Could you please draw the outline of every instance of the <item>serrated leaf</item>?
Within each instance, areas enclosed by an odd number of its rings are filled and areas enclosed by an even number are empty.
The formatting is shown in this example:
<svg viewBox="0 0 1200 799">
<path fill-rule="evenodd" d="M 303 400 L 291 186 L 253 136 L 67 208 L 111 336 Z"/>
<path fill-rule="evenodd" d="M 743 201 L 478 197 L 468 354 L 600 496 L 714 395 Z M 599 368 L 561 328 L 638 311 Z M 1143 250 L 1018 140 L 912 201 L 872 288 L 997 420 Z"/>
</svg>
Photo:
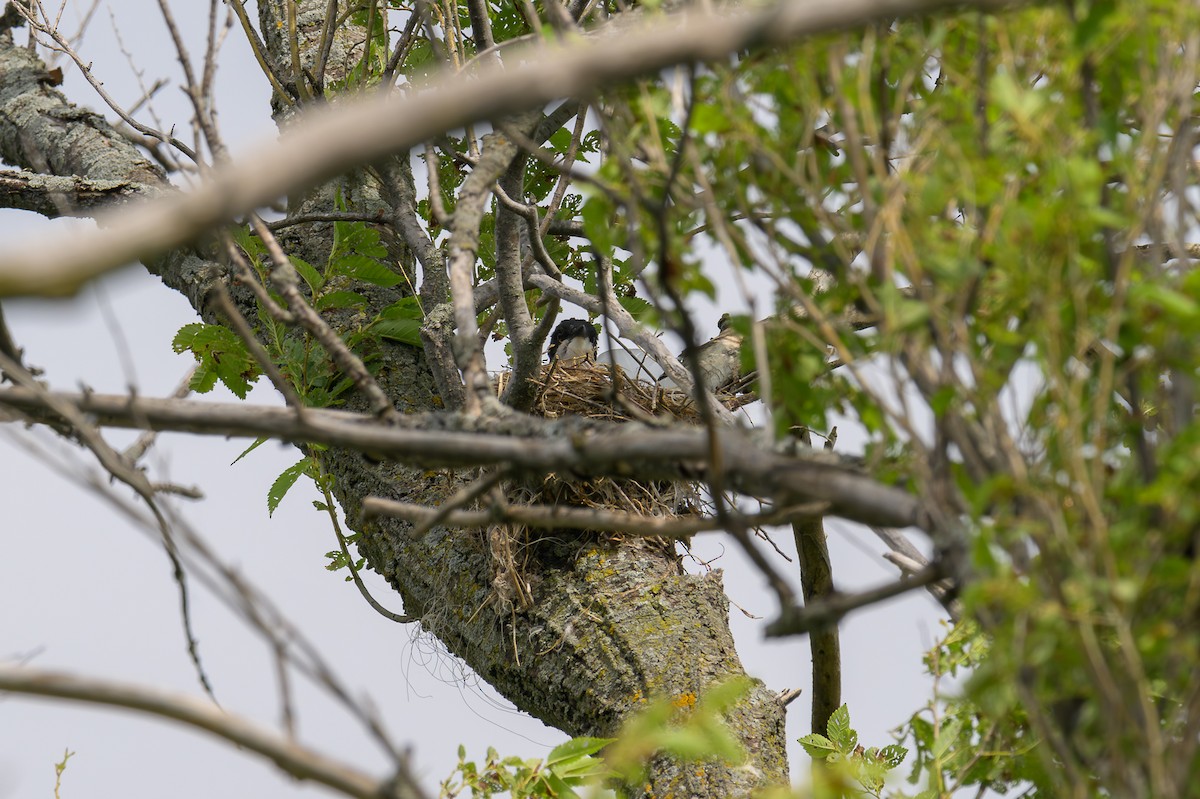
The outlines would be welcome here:
<svg viewBox="0 0 1200 799">
<path fill-rule="evenodd" d="M 840 745 L 850 731 L 850 718 L 847 704 L 844 704 L 836 710 L 831 715 L 827 723 L 827 732 L 830 739 Z"/>
<path fill-rule="evenodd" d="M 813 732 L 812 734 L 805 736 L 798 741 L 802 746 L 810 757 L 816 759 L 825 759 L 831 754 L 837 752 L 837 748 L 834 743 L 824 736 Z"/>
<path fill-rule="evenodd" d="M 898 767 L 907 756 L 908 752 L 907 748 L 897 744 L 893 744 L 884 747 L 879 751 L 879 755 L 882 761 L 891 769 Z"/>
<path fill-rule="evenodd" d="M 636 320 L 643 323 L 653 321 L 657 319 L 657 311 L 651 303 L 644 299 L 639 297 L 618 297 L 618 303 Z"/>
<path fill-rule="evenodd" d="M 272 440 L 268 437 L 264 436 L 258 438 L 237 457 L 231 464 L 232 465 L 237 463 L 268 440 Z"/>
<path fill-rule="evenodd" d="M 172 340 L 172 349 L 178 353 L 190 350 L 199 365 L 188 385 L 199 394 L 211 391 L 218 379 L 240 398 L 244 399 L 252 383 L 257 380 L 261 373 L 257 364 L 250 355 L 243 341 L 231 331 L 218 325 L 192 323 L 182 327 Z"/>
<path fill-rule="evenodd" d="M 385 265 L 373 257 L 361 254 L 350 254 L 337 259 L 331 266 L 332 274 L 343 275 L 385 288 L 394 286 L 402 282 L 403 278 L 391 270 Z"/>
<path fill-rule="evenodd" d="M 315 303 L 315 307 L 319 310 L 328 310 L 367 305 L 367 299 L 363 295 L 352 291 L 342 290 L 328 293 L 318 298 Z"/>
<path fill-rule="evenodd" d="M 282 500 L 295 484 L 299 477 L 304 474 L 309 465 L 309 458 L 305 457 L 293 465 L 285 469 L 275 480 L 270 487 L 267 500 L 269 515 L 273 515 Z"/>
<path fill-rule="evenodd" d="M 257 365 L 234 358 L 224 357 L 215 360 L 217 376 L 226 387 L 240 399 L 245 399 L 252 385 L 251 378 L 257 379 Z"/>
<path fill-rule="evenodd" d="M 179 353 L 192 349 L 198 337 L 203 336 L 205 329 L 210 326 L 201 323 L 190 323 L 181 327 L 174 336 L 172 342 L 172 348 L 174 352 Z"/>
<path fill-rule="evenodd" d="M 202 394 L 212 391 L 218 381 L 216 370 L 209 365 L 201 363 L 194 372 L 189 381 L 189 388 L 193 393 Z"/>
</svg>

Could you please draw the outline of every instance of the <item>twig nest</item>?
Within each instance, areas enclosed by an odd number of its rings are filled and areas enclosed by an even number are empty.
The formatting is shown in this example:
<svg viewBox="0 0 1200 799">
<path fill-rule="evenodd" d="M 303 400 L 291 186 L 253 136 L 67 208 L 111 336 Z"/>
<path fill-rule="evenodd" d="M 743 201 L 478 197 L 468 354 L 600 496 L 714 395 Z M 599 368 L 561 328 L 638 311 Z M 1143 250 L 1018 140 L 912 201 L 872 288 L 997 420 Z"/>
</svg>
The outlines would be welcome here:
<svg viewBox="0 0 1200 799">
<path fill-rule="evenodd" d="M 657 425 L 674 422 L 701 424 L 701 418 L 691 397 L 685 392 L 630 378 L 621 367 L 605 363 L 592 363 L 582 359 L 558 360 L 543 366 L 533 381 L 538 388 L 532 412 L 550 419 L 570 415 L 619 422 L 637 421 Z M 624 479 L 582 479 L 551 473 L 536 482 L 508 483 L 503 488 L 506 501 L 513 504 L 616 508 L 652 517 L 673 518 L 694 514 L 703 503 L 697 484 L 666 481 L 646 482 Z M 493 593 L 501 608 L 508 611 L 528 607 L 535 601 L 536 571 L 529 548 L 535 540 L 545 539 L 545 531 L 533 531 L 516 524 L 500 523 L 486 530 L 494 574 Z M 675 541 L 663 539 L 643 539 L 643 545 L 675 555 Z M 717 397 L 732 410 L 748 400 L 731 394 Z M 511 375 L 503 372 L 496 380 L 497 393 L 502 394 Z M 620 534 L 602 533 L 608 541 L 620 539 Z"/>
</svg>

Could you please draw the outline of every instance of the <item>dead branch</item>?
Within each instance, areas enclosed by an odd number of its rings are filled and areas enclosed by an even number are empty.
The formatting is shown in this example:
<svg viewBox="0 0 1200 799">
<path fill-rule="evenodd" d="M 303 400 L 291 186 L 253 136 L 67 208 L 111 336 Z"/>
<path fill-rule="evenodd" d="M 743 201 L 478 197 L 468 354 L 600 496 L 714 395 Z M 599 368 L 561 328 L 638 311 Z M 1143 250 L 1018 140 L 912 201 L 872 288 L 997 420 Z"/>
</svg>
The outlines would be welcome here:
<svg viewBox="0 0 1200 799">
<path fill-rule="evenodd" d="M 37 670 L 22 666 L 0 665 L 0 690 L 125 708 L 168 719 L 209 732 L 215 736 L 265 757 L 296 779 L 318 782 L 348 796 L 369 799 L 390 796 L 422 799 L 425 795 L 416 779 L 402 762 L 390 783 L 377 780 L 316 750 L 309 749 L 209 703 L 184 695 L 168 693 L 139 685 L 77 676 L 59 672 Z"/>
</svg>

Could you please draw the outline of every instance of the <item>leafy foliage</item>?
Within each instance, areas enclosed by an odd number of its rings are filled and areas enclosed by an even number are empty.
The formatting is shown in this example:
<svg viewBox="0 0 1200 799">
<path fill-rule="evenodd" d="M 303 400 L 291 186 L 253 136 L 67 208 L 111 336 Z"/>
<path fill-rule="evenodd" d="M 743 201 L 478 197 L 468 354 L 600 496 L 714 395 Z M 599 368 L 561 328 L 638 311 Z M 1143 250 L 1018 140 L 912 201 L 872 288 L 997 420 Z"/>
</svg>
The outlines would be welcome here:
<svg viewBox="0 0 1200 799">
<path fill-rule="evenodd" d="M 502 758 L 490 747 L 483 765 L 466 760 L 465 747 L 458 747 L 459 763 L 453 776 L 442 783 L 440 796 L 449 799 L 469 790 L 472 797 L 489 797 L 503 792 L 515 799 L 532 799 L 536 797 L 574 799 L 579 796 L 576 789 L 595 784 L 612 774 L 610 770 L 596 754 L 610 743 L 611 739 L 585 737 L 572 739 L 554 748 L 544 760 L 510 757 Z"/>
<path fill-rule="evenodd" d="M 287 494 L 292 488 L 300 477 L 305 475 L 315 479 L 315 464 L 312 456 L 306 456 L 291 466 L 286 468 L 275 480 L 268 491 L 267 502 L 269 515 L 272 515 Z"/>
<path fill-rule="evenodd" d="M 740 764 L 746 756 L 721 717 L 749 692 L 750 680 L 737 679 L 713 686 L 699 696 L 692 693 L 655 700 L 629 719 L 616 738 L 575 738 L 556 747 L 544 761 L 514 757 L 502 758 L 491 748 L 483 765 L 465 760 L 465 749 L 459 748 L 459 765 L 451 778 L 443 782 L 441 796 L 450 798 L 470 789 L 472 797 L 486 797 L 505 792 L 514 797 L 578 797 L 577 789 L 588 786 L 643 784 L 646 763 L 656 754 L 670 754 L 686 762 L 717 759 Z M 615 795 L 609 789 L 603 795 Z"/>
<path fill-rule="evenodd" d="M 813 733 L 806 736 L 799 741 L 814 762 L 833 773 L 825 773 L 818 768 L 817 780 L 820 786 L 838 785 L 844 779 L 852 780 L 868 793 L 877 797 L 881 795 L 886 775 L 902 763 L 908 752 L 904 747 L 894 744 L 879 748 L 872 747 L 865 749 L 859 745 L 857 732 L 851 728 L 849 711 L 847 705 L 843 705 L 831 715 L 827 725 L 827 735 Z"/>
<path fill-rule="evenodd" d="M 241 399 L 245 399 L 252 385 L 262 372 L 251 356 L 244 343 L 236 334 L 224 327 L 199 323 L 184 325 L 178 332 L 171 343 L 175 353 L 190 351 L 196 359 L 197 367 L 188 386 L 197 393 L 207 393 L 214 388 L 218 380 Z"/>
</svg>

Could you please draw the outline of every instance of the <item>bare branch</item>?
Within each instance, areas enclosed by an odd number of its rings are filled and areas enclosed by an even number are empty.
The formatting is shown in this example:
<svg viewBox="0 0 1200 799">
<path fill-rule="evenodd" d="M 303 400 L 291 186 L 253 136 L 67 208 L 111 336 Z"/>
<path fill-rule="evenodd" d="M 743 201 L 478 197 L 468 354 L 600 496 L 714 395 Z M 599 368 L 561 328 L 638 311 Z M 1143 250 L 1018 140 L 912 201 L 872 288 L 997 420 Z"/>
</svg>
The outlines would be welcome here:
<svg viewBox="0 0 1200 799">
<path fill-rule="evenodd" d="M 890 552 L 884 553 L 883 557 L 900 569 L 903 574 L 916 574 L 930 562 L 908 539 L 902 531 L 870 526 L 871 531 L 890 548 Z M 962 617 L 963 611 L 962 602 L 957 596 L 950 581 L 938 581 L 928 585 L 927 589 L 933 597 L 939 601 L 950 616 L 951 620 L 956 622 Z"/>
<path fill-rule="evenodd" d="M 534 506 L 506 504 L 479 511 L 453 510 L 430 524 L 440 513 L 440 509 L 368 496 L 363 503 L 363 517 L 393 516 L 430 528 L 441 522 L 466 528 L 481 527 L 504 522 L 545 529 L 566 529 L 599 532 L 615 532 L 637 536 L 685 539 L 697 534 L 725 529 L 719 519 L 704 517 L 656 517 L 618 511 L 560 505 Z M 767 513 L 741 516 L 740 521 L 749 527 L 777 525 L 796 519 L 811 517 L 827 509 L 826 503 L 810 503 Z"/>
<path fill-rule="evenodd" d="M 874 589 L 854 594 L 834 594 L 802 608 L 796 607 L 784 608 L 779 618 L 769 624 L 766 629 L 766 636 L 777 637 L 809 633 L 825 626 L 835 624 L 854 610 L 884 601 L 915 589 L 924 587 L 943 578 L 942 570 L 935 562 L 915 574 Z"/>
<path fill-rule="evenodd" d="M 417 799 L 425 796 L 416 779 L 402 762 L 390 786 L 320 752 L 302 746 L 207 702 L 202 702 L 190 696 L 168 693 L 139 685 L 76 676 L 58 672 L 31 669 L 27 667 L 0 665 L 0 690 L 125 708 L 168 719 L 209 732 L 216 736 L 267 758 L 296 779 L 313 781 L 327 786 L 345 795 L 362 799 L 376 799 L 387 795 Z"/>
<path fill-rule="evenodd" d="M 654 480 L 703 480 L 710 450 L 705 430 L 679 427 L 656 429 L 569 416 L 551 420 L 517 414 L 472 418 L 456 413 L 406 414 L 385 425 L 365 414 L 310 408 L 302 421 L 290 409 L 93 394 L 47 393 L 47 397 L 94 416 L 97 424 L 140 429 L 172 430 L 220 436 L 268 437 L 349 448 L 428 467 L 508 466 L 518 473 L 539 474 L 557 472 L 585 477 L 617 477 Z M 881 484 L 859 471 L 852 460 L 815 450 L 782 451 L 769 443 L 759 444 L 752 432 L 728 427 L 717 431 L 730 486 L 748 495 L 774 497 L 779 505 L 811 501 L 829 501 L 829 514 L 880 526 L 931 529 L 933 523 L 917 498 L 904 491 Z M 47 411 L 49 402 L 38 392 L 17 388 L 0 390 L 0 404 L 29 411 Z"/>
<path fill-rule="evenodd" d="M 133 490 L 146 505 L 153 517 L 165 552 L 171 564 L 173 577 L 178 588 L 182 626 L 189 654 L 202 688 L 215 700 L 214 692 L 200 657 L 198 643 L 192 626 L 190 594 L 187 577 L 179 552 L 179 548 L 167 517 L 156 500 L 156 487 L 152 485 L 146 475 L 112 447 L 101 434 L 99 429 L 68 401 L 61 401 L 38 383 L 21 364 L 5 355 L 0 353 L 0 368 L 7 377 L 38 398 L 67 424 L 71 435 L 89 450 L 107 473 Z"/>
</svg>

